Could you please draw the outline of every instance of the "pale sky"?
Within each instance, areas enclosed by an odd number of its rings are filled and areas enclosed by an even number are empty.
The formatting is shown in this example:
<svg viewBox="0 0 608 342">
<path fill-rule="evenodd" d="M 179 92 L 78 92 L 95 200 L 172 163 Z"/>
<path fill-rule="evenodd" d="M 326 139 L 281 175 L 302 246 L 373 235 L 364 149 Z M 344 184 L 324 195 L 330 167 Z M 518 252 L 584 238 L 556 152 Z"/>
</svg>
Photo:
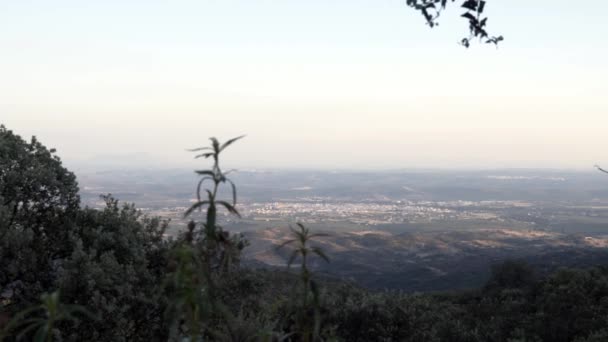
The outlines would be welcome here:
<svg viewBox="0 0 608 342">
<path fill-rule="evenodd" d="M 0 0 L 0 122 L 23 136 L 37 135 L 47 146 L 56 147 L 67 166 L 100 163 L 137 167 L 151 165 L 174 167 L 190 165 L 192 156 L 183 149 L 206 144 L 209 135 L 224 139 L 243 134 L 249 135 L 225 156 L 231 166 L 245 168 L 478 168 L 523 167 L 588 169 L 595 163 L 608 164 L 608 38 L 608 2 L 601 0 L 586 1 L 584 6 L 569 0 L 488 0 L 489 29 L 507 38 L 499 47 L 475 44 L 468 50 L 455 43 L 467 33 L 467 24 L 456 7 L 442 15 L 440 27 L 430 29 L 419 14 L 405 6 L 405 0 L 320 0 L 72 1 Z"/>
</svg>

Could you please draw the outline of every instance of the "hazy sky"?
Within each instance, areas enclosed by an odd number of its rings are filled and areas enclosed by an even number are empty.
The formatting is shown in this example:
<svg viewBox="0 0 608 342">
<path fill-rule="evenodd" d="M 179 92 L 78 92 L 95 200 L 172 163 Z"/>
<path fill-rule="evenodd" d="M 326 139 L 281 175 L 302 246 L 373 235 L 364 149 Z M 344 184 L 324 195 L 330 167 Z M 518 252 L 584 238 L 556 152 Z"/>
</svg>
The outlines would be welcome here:
<svg viewBox="0 0 608 342">
<path fill-rule="evenodd" d="M 88 161 L 134 166 L 155 164 L 169 167 L 189 165 L 191 156 L 183 149 L 205 144 L 210 135 L 223 139 L 244 133 L 249 136 L 227 154 L 228 163 L 237 167 L 420 168 L 432 167 L 549 167 L 590 168 L 595 162 L 608 165 L 608 38 L 607 1 L 587 0 L 584 6 L 569 0 L 488 0 L 489 28 L 507 37 L 498 50 L 488 45 L 475 45 L 467 50 L 455 43 L 467 33 L 467 21 L 457 18 L 461 10 L 456 8 L 444 14 L 439 27 L 431 30 L 420 15 L 405 6 L 405 0 L 274 0 L 118 1 L 0 0 L 0 122 L 24 136 L 36 135 L 48 146 L 56 147 L 67 165 L 80 165 Z"/>
</svg>

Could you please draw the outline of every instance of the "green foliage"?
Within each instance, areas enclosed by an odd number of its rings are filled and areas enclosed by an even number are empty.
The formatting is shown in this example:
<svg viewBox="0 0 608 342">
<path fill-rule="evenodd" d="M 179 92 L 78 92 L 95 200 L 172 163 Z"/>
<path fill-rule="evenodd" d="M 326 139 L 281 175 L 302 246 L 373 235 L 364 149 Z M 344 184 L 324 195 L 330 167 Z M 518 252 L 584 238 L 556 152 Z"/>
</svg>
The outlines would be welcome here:
<svg viewBox="0 0 608 342">
<path fill-rule="evenodd" d="M 468 20 L 469 26 L 469 36 L 462 39 L 460 43 L 467 48 L 469 47 L 472 39 L 477 38 L 481 41 L 485 40 L 485 43 L 496 45 L 505 39 L 501 36 L 490 36 L 486 30 L 488 18 L 483 16 L 486 3 L 484 0 L 462 0 L 461 7 L 466 11 L 460 16 Z M 412 8 L 419 11 L 423 16 L 428 24 L 431 28 L 439 25 L 437 20 L 449 2 L 453 2 L 456 0 L 407 0 L 407 5 Z"/>
<path fill-rule="evenodd" d="M 326 234 L 315 234 L 300 223 L 292 232 L 292 237 L 279 247 L 288 250 L 288 270 L 260 270 L 237 268 L 242 250 L 248 243 L 239 235 L 231 235 L 217 223 L 217 208 L 224 208 L 236 216 L 236 188 L 219 167 L 220 153 L 238 137 L 222 145 L 215 138 L 199 157 L 213 158 L 214 168 L 198 172 L 202 177 L 197 190 L 199 200 L 187 214 L 194 216 L 196 209 L 206 209 L 206 218 L 201 224 L 191 221 L 186 232 L 175 241 L 163 236 L 168 223 L 141 214 L 133 205 L 121 204 L 110 196 L 105 196 L 106 206 L 101 210 L 77 207 L 76 180 L 47 149 L 37 142 L 27 143 L 2 127 L 0 131 L 0 167 L 0 326 L 5 341 L 25 340 L 102 341 L 322 341 L 499 341 L 569 341 L 586 342 L 607 340 L 608 312 L 608 268 L 574 269 L 561 270 L 544 278 L 536 277 L 531 267 L 520 261 L 508 261 L 492 267 L 492 274 L 485 287 L 477 291 L 437 294 L 412 294 L 393 292 L 373 292 L 312 273 L 310 261 L 312 255 L 328 262 L 324 252 L 310 243 Z M 219 185 L 230 185 L 232 199 L 228 201 L 218 198 Z M 298 273 L 288 271 L 295 264 L 300 265 Z M 202 184 L 211 184 L 210 189 L 202 189 Z"/>
<path fill-rule="evenodd" d="M 91 319 L 96 319 L 95 316 L 81 306 L 61 304 L 58 291 L 50 294 L 43 294 L 41 297 L 41 304 L 35 306 L 25 310 L 16 315 L 0 334 L 0 341 L 3 341 L 6 336 L 14 335 L 17 340 L 21 340 L 25 337 L 32 341 L 39 342 L 49 341 L 53 340 L 55 336 L 61 339 L 61 333 L 57 326 L 64 321 L 74 322 L 78 320 L 76 314 L 86 316 Z"/>
<path fill-rule="evenodd" d="M 585 336 L 590 332 L 598 331 L 605 328 L 608 321 L 608 270 L 603 268 L 586 270 L 568 269 L 562 270 L 554 274 L 542 283 L 540 294 L 536 299 L 536 307 L 539 317 L 537 322 L 539 334 L 544 340 L 561 341 L 570 341 L 579 336 Z"/>
<path fill-rule="evenodd" d="M 56 282 L 66 301 L 84 306 L 101 317 L 99 322 L 82 321 L 68 338 L 74 341 L 90 340 L 103 341 L 122 341 L 154 338 L 163 335 L 162 313 L 167 300 L 161 294 L 161 285 L 167 263 L 167 256 L 170 243 L 162 238 L 168 223 L 158 219 L 145 217 L 132 205 L 127 204 L 121 205 L 112 196 L 105 196 L 106 206 L 103 210 L 84 209 L 75 217 L 73 230 L 70 239 L 73 249 L 69 257 L 64 260 Z"/>
<path fill-rule="evenodd" d="M 59 158 L 55 154 L 53 149 L 47 149 L 34 136 L 29 143 L 0 124 L 0 247 L 0 287 L 10 289 L 12 301 L 36 301 L 40 294 L 51 289 L 58 260 L 64 257 L 69 253 L 67 225 L 71 216 L 79 210 L 78 186 L 74 175 L 62 166 Z"/>
<path fill-rule="evenodd" d="M 530 286 L 534 284 L 535 278 L 534 272 L 530 265 L 528 265 L 525 261 L 515 260 L 509 260 L 493 266 L 491 277 L 486 286 L 487 289 L 497 288 L 501 289 L 514 288 L 522 288 Z"/>
<path fill-rule="evenodd" d="M 62 337 L 66 341 L 99 340 L 113 341 L 147 339 L 162 336 L 162 313 L 166 300 L 157 293 L 166 265 L 168 242 L 163 237 L 166 222 L 142 216 L 133 205 L 119 206 L 115 199 L 106 196 L 106 208 L 102 211 L 79 208 L 78 187 L 74 175 L 63 167 L 60 160 L 34 138 L 28 143 L 1 126 L 0 131 L 0 191 L 2 198 L 0 205 L 0 309 L 0 321 L 12 318 L 32 306 L 43 293 L 60 289 L 63 301 L 80 305 L 103 318 L 97 322 L 85 319 L 74 321 L 72 327 L 64 327 Z"/>
<path fill-rule="evenodd" d="M 175 247 L 173 251 L 171 261 L 176 264 L 171 266 L 174 270 L 170 273 L 170 277 L 166 280 L 165 287 L 168 291 L 169 295 L 169 305 L 165 314 L 165 319 L 171 323 L 170 335 L 174 340 L 180 336 L 188 336 L 190 341 L 199 341 L 204 333 L 204 320 L 208 320 L 211 314 L 211 309 L 213 305 L 212 298 L 209 298 L 208 284 L 205 284 L 207 277 L 203 272 L 204 268 L 196 251 L 192 246 L 186 244 L 182 244 Z"/>
</svg>

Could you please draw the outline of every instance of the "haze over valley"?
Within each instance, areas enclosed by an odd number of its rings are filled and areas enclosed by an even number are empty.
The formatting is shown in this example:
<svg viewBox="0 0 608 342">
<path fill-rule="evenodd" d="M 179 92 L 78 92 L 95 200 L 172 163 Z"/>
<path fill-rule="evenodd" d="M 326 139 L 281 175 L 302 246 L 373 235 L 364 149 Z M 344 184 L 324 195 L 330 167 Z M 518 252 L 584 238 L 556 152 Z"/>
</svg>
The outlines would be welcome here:
<svg viewBox="0 0 608 342">
<path fill-rule="evenodd" d="M 507 259 L 525 259 L 544 273 L 566 266 L 586 266 L 608 261 L 608 178 L 593 169 L 587 172 L 562 170 L 498 169 L 494 170 L 408 170 L 376 171 L 244 170 L 232 173 L 231 177 L 238 187 L 238 207 L 241 218 L 225 215 L 220 218 L 221 225 L 232 232 L 242 232 L 251 243 L 244 253 L 244 264 L 252 267 L 267 268 L 285 268 L 287 258 L 286 251 L 277 251 L 276 246 L 289 237 L 288 226 L 300 222 L 332 236 L 317 242 L 332 258 L 331 264 L 315 263 L 313 267 L 328 276 L 350 281 L 369 288 L 387 288 L 414 291 L 454 290 L 478 287 L 488 279 L 491 265 Z M 80 171 L 81 193 L 86 204 L 95 207 L 104 206 L 99 194 L 111 193 L 121 201 L 133 202 L 147 214 L 172 220 L 167 235 L 174 237 L 185 230 L 184 212 L 196 199 L 194 192 L 197 176 L 189 170 L 141 169 L 132 171 Z M 202 219 L 205 213 L 195 213 L 192 219 Z M 230 192 L 221 194 L 229 199 Z"/>
</svg>

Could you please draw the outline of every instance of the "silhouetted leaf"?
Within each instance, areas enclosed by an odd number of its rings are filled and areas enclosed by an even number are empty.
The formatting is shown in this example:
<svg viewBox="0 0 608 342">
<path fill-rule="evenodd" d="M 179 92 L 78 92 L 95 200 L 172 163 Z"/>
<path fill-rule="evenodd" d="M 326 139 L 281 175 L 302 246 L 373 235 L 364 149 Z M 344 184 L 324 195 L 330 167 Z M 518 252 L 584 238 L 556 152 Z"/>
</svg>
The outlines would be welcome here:
<svg viewBox="0 0 608 342">
<path fill-rule="evenodd" d="M 203 177 L 203 178 L 199 180 L 197 187 L 197 198 L 199 202 L 201 199 L 200 195 L 201 191 L 202 184 L 203 184 L 205 180 L 212 180 L 212 178 L 210 177 Z"/>
<path fill-rule="evenodd" d="M 200 147 L 202 148 L 189 149 L 186 151 L 195 152 L 205 150 L 212 150 L 212 148 L 208 147 Z"/>
<path fill-rule="evenodd" d="M 468 0 L 464 2 L 461 7 L 465 8 L 472 11 L 476 11 L 478 2 L 477 0 Z"/>
<path fill-rule="evenodd" d="M 297 249 L 293 251 L 290 256 L 287 263 L 288 267 L 289 268 L 293 263 L 297 257 L 299 253 L 299 249 L 298 251 Z"/>
<path fill-rule="evenodd" d="M 310 235 L 309 234 L 309 239 L 317 237 L 328 237 L 332 235 L 325 233 L 315 233 Z"/>
<path fill-rule="evenodd" d="M 323 250 L 318 247 L 312 247 L 311 250 L 316 254 L 329 263 L 330 261 L 330 260 L 326 254 L 325 254 Z"/>
<path fill-rule="evenodd" d="M 468 19 L 472 22 L 477 22 L 477 18 L 470 13 L 468 12 L 461 15 L 461 16 Z"/>
<path fill-rule="evenodd" d="M 240 218 L 241 217 L 239 213 L 235 207 L 229 203 L 224 201 L 216 201 L 216 203 L 221 205 L 225 207 L 229 212 L 235 215 Z"/>
<path fill-rule="evenodd" d="M 200 154 L 194 157 L 196 158 L 194 159 L 202 157 L 207 158 L 211 156 L 213 156 L 216 154 L 212 152 L 210 152 L 208 153 Z"/>
<path fill-rule="evenodd" d="M 231 184 L 233 199 L 233 206 L 236 206 L 237 200 L 237 193 L 235 184 L 229 179 L 226 178 L 225 181 L 229 182 Z"/>
<path fill-rule="evenodd" d="M 296 241 L 296 239 L 290 239 L 288 240 L 283 242 L 275 248 L 278 249 L 276 250 L 283 248 L 283 247 L 292 243 Z"/>
<path fill-rule="evenodd" d="M 199 202 L 195 203 L 185 212 L 184 217 L 186 217 L 188 216 L 195 210 L 202 207 L 202 206 L 210 204 L 209 201 L 197 201 Z"/>
<path fill-rule="evenodd" d="M 231 139 L 227 141 L 221 146 L 220 151 L 224 150 L 227 147 L 236 141 L 245 137 L 245 135 L 242 135 L 235 138 Z"/>
<path fill-rule="evenodd" d="M 598 165 L 593 165 L 600 171 L 606 173 L 608 173 L 608 171 L 602 168 Z"/>
<path fill-rule="evenodd" d="M 214 137 L 209 138 L 210 141 L 211 139 L 211 145 L 213 146 L 213 150 L 215 153 L 219 153 L 220 151 L 220 142 Z"/>
<path fill-rule="evenodd" d="M 197 170 L 196 173 L 200 175 L 207 175 L 214 178 L 216 173 L 211 170 Z"/>
</svg>

